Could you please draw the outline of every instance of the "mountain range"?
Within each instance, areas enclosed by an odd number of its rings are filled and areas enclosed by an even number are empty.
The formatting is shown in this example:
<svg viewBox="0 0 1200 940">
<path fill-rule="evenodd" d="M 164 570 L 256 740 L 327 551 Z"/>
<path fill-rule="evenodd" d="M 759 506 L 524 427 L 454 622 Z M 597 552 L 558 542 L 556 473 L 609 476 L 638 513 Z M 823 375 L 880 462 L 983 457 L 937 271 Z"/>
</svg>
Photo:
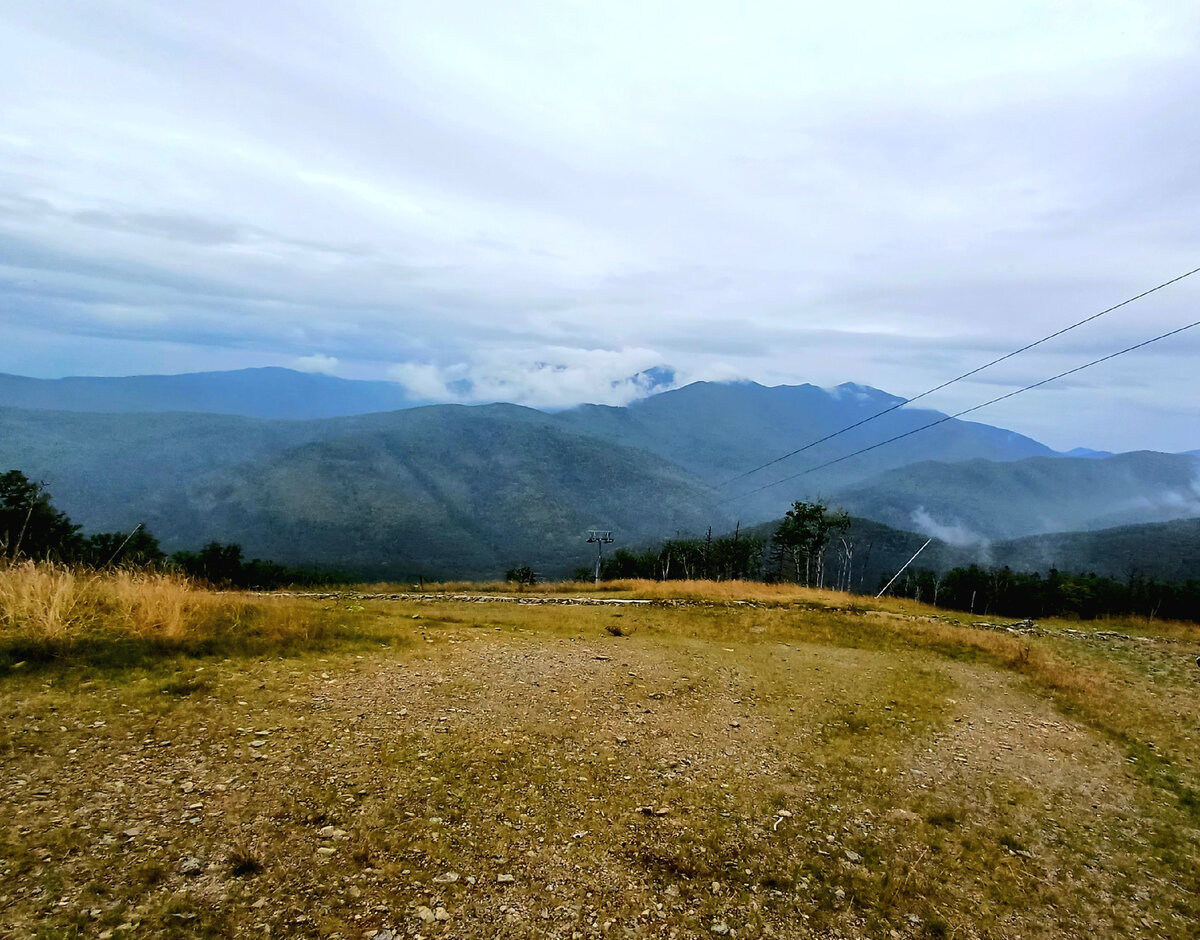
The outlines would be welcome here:
<svg viewBox="0 0 1200 940">
<path fill-rule="evenodd" d="M 1066 456 L 1015 432 L 919 409 L 897 408 L 868 424 L 753 472 L 781 455 L 898 404 L 900 399 L 866 385 L 766 387 L 752 383 L 697 383 L 617 407 L 586 405 L 552 414 L 515 405 L 416 405 L 393 383 L 360 382 L 277 369 L 175 376 L 42 380 L 0 375 L 0 470 L 15 468 L 47 482 L 56 504 L 89 531 L 125 529 L 144 521 L 170 551 L 214 540 L 240 542 L 248 555 L 341 568 L 365 577 L 493 576 L 524 562 L 547 574 L 565 574 L 592 557 L 584 538 L 589 527 L 612 529 L 622 545 L 776 519 L 793 500 L 817 498 L 888 526 L 943 536 L 956 550 L 985 551 L 984 544 L 1061 530 L 1150 523 L 1200 514 L 1200 461 L 1193 456 L 1146 453 Z M 895 436 L 901 439 L 846 460 L 836 459 Z"/>
<path fill-rule="evenodd" d="M 303 372 L 275 367 L 265 367 L 231 371 L 119 377 L 74 377 L 43 379 L 0 373 L 0 405 L 31 409 L 110 413 L 198 412 L 265 418 L 298 419 L 342 416 L 403 409 L 426 403 L 413 397 L 399 382 L 352 380 L 316 373 Z"/>
</svg>

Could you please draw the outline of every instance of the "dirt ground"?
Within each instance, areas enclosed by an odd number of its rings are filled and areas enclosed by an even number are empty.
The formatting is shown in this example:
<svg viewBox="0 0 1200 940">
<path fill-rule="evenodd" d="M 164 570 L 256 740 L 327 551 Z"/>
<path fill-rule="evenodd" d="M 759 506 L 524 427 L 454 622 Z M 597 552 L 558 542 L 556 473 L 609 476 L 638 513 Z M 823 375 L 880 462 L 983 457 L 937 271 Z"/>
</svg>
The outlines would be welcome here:
<svg viewBox="0 0 1200 940">
<path fill-rule="evenodd" d="M 1169 792 L 1147 785 L 1123 744 L 1063 710 L 1013 670 L 914 649 L 874 648 L 845 625 L 847 642 L 812 637 L 785 613 L 756 611 L 504 609 L 454 601 L 355 606 L 376 625 L 372 641 L 307 655 L 251 661 L 183 660 L 119 675 L 69 671 L 0 679 L 0 937 L 262 936 L 289 937 L 1041 937 L 1196 937 L 1200 832 Z"/>
</svg>

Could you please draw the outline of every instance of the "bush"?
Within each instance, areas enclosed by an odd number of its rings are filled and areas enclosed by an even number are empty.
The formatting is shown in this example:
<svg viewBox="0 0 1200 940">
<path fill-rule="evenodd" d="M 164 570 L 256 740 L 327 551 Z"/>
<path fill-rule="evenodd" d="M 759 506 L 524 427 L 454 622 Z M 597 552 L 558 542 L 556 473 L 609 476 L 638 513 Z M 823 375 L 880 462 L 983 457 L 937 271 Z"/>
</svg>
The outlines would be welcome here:
<svg viewBox="0 0 1200 940">
<path fill-rule="evenodd" d="M 506 581 L 512 582 L 521 585 L 531 586 L 537 583 L 537 576 L 535 571 L 527 565 L 523 565 L 518 567 L 512 568 L 506 571 L 505 576 Z"/>
</svg>

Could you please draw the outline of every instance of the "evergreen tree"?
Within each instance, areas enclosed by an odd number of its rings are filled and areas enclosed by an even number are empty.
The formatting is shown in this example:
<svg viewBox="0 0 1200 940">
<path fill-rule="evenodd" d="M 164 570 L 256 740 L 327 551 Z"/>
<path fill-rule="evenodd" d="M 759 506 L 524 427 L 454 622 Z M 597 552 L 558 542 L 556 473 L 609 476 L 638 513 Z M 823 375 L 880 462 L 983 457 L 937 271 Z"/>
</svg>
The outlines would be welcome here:
<svg viewBox="0 0 1200 940">
<path fill-rule="evenodd" d="M 0 474 L 0 556 L 11 558 L 23 557 L 27 558 L 65 560 L 75 556 L 81 546 L 79 527 L 71 523 L 67 516 L 53 507 L 43 483 L 30 481 L 19 469 Z"/>
</svg>

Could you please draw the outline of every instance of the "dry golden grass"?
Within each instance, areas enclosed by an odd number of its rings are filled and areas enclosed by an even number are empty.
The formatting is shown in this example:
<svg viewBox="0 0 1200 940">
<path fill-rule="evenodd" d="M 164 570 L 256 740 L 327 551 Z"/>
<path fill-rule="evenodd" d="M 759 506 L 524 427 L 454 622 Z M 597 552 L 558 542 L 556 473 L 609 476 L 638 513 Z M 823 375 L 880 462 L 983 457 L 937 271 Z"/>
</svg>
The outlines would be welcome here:
<svg viewBox="0 0 1200 940">
<path fill-rule="evenodd" d="M 211 652 L 243 646 L 250 648 L 322 640 L 338 629 L 328 620 L 274 598 L 249 599 L 241 595 L 200 589 L 181 575 L 145 570 L 92 571 L 53 563 L 25 561 L 0 567 L 0 662 L 53 660 L 73 657 L 118 664 L 172 651 Z"/>
<path fill-rule="evenodd" d="M 115 570 L 100 573 L 55 564 L 24 561 L 0 569 L 0 630 L 6 637 L 21 636 L 31 640 L 57 641 L 98 632 L 121 633 L 139 637 L 180 638 L 223 601 L 219 597 L 197 591 L 181 576 L 148 571 Z"/>
</svg>

